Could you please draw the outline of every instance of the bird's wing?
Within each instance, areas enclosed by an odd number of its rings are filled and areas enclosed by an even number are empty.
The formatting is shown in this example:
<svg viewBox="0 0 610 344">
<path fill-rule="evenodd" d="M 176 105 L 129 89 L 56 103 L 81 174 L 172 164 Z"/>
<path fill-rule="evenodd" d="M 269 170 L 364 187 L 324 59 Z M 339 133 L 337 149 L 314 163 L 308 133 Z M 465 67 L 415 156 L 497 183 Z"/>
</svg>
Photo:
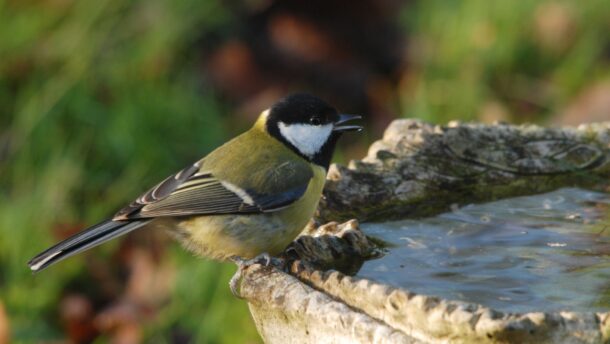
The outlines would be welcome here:
<svg viewBox="0 0 610 344">
<path fill-rule="evenodd" d="M 302 163 L 288 161 L 276 166 L 260 167 L 252 173 L 251 180 L 241 180 L 240 186 L 227 180 L 223 180 L 209 172 L 203 171 L 199 162 L 167 178 L 156 186 L 145 193 L 115 215 L 114 220 L 122 220 L 171 216 L 228 214 L 246 214 L 272 212 L 288 206 L 300 198 L 305 192 L 313 175 L 310 167 L 296 166 Z M 254 179 L 258 180 L 256 191 L 248 187 Z"/>
</svg>

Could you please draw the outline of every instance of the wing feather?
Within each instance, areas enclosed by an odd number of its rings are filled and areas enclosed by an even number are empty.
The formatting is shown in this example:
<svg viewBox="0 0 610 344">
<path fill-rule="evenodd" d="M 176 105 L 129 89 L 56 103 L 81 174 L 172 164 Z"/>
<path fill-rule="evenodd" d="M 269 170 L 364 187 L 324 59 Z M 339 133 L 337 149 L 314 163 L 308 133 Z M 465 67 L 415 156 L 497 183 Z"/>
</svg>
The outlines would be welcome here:
<svg viewBox="0 0 610 344">
<path fill-rule="evenodd" d="M 291 185 L 283 190 L 278 181 L 278 176 L 284 173 L 292 174 L 294 167 L 287 163 L 280 164 L 275 169 L 271 168 L 266 171 L 264 180 L 271 192 L 257 192 L 247 189 L 243 189 L 230 182 L 217 178 L 210 172 L 201 171 L 201 161 L 167 178 L 156 186 L 145 193 L 115 215 L 114 220 L 120 220 L 174 216 L 229 214 L 247 214 L 277 211 L 291 204 L 298 199 L 305 193 L 312 175 L 304 173 L 301 178 L 289 178 Z"/>
</svg>

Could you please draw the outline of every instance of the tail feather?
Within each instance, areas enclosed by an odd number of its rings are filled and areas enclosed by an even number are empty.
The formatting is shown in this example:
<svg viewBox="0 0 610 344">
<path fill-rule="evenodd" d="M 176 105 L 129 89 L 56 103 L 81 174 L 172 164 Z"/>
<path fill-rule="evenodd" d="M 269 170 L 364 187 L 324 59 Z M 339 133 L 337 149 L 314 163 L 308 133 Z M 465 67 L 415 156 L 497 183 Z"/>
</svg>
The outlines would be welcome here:
<svg viewBox="0 0 610 344">
<path fill-rule="evenodd" d="M 128 233 L 147 224 L 153 220 L 124 221 L 117 221 L 107 220 L 82 231 L 44 251 L 33 258 L 27 263 L 32 271 L 40 271 L 51 265 L 80 252 L 101 244 L 114 238 Z"/>
</svg>

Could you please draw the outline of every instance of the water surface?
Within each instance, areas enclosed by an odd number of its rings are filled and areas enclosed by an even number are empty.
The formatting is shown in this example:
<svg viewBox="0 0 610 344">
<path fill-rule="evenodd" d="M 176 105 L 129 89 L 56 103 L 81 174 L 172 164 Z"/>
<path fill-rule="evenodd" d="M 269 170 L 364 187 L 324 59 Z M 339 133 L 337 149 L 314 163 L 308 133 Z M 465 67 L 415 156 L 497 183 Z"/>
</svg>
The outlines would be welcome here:
<svg viewBox="0 0 610 344">
<path fill-rule="evenodd" d="M 610 194 L 567 188 L 550 193 L 509 199 L 483 204 L 466 206 L 433 218 L 382 223 L 362 224 L 365 233 L 394 244 L 383 258 L 366 262 L 357 275 L 429 295 L 478 303 L 503 311 L 513 312 L 570 310 L 575 311 L 610 311 Z"/>
</svg>

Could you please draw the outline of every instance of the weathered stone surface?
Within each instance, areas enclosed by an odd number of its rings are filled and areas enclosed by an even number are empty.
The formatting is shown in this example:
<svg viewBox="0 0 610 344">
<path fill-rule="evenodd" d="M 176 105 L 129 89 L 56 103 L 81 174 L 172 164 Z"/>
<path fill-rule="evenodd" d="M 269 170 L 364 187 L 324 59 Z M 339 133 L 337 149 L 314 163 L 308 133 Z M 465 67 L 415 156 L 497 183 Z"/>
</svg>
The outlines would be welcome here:
<svg viewBox="0 0 610 344">
<path fill-rule="evenodd" d="M 356 220 L 351 220 L 342 224 L 335 222 L 331 222 L 321 226 L 317 226 L 310 224 L 298 238 L 287 248 L 287 252 L 293 252 L 297 258 L 306 263 L 311 268 L 322 270 L 328 270 L 332 269 L 337 270 L 349 275 L 355 274 L 360 268 L 365 260 L 374 258 L 381 253 L 367 238 L 360 230 Z"/>
<path fill-rule="evenodd" d="M 252 265 L 244 273 L 241 294 L 247 299 L 258 330 L 267 343 L 470 343 L 610 343 L 610 313 L 538 312 L 521 314 L 503 313 L 480 305 L 431 297 L 347 275 L 355 273 L 364 260 L 379 253 L 359 230 L 356 220 L 339 225 L 334 222 L 318 228 L 310 227 L 285 253 L 290 269 Z M 446 210 L 452 203 L 486 201 L 507 197 L 544 192 L 563 186 L 585 186 L 603 189 L 610 185 L 610 122 L 563 129 L 546 129 L 534 126 L 483 125 L 451 123 L 446 127 L 431 126 L 418 121 L 400 120 L 390 125 L 383 138 L 372 145 L 367 158 L 351 163 L 349 167 L 332 166 L 318 219 L 335 219 L 353 216 L 362 220 L 424 216 Z"/>
<path fill-rule="evenodd" d="M 352 161 L 348 167 L 332 164 L 319 213 L 320 222 L 356 218 L 361 221 L 426 216 L 448 210 L 451 204 L 483 202 L 509 197 L 547 192 L 562 186 L 581 186 L 594 187 L 605 184 L 610 176 L 610 122 L 582 125 L 577 128 L 546 128 L 530 125 L 526 126 L 467 124 L 453 122 L 446 126 L 433 126 L 417 120 L 395 120 L 387 129 L 382 140 L 377 141 L 370 147 L 367 157 L 360 161 Z"/>
<path fill-rule="evenodd" d="M 451 301 L 413 293 L 408 291 L 383 285 L 364 279 L 352 278 L 335 271 L 325 272 L 306 270 L 299 270 L 298 275 L 299 279 L 330 296 L 341 301 L 347 305 L 383 322 L 394 328 L 425 342 L 471 342 L 555 343 L 559 342 L 588 343 L 598 343 L 606 341 L 607 324 L 601 321 L 607 314 L 561 312 L 557 313 L 544 313 L 506 314 L 479 305 L 456 301 Z"/>
<path fill-rule="evenodd" d="M 610 341 L 610 313 L 536 312 L 521 314 L 503 313 L 480 305 L 423 295 L 360 278 L 351 277 L 334 270 L 316 270 L 316 264 L 303 260 L 291 261 L 289 273 L 275 266 L 263 267 L 255 264 L 244 271 L 241 294 L 249 303 L 250 310 L 260 334 L 267 343 L 471 343 L 602 343 Z M 333 229 L 338 236 L 335 241 L 345 241 L 332 247 L 341 255 L 357 252 L 370 252 L 371 245 L 360 231 L 355 220 L 344 224 L 324 226 L 314 234 L 318 236 L 301 242 L 307 255 L 328 246 L 327 238 Z M 350 241 L 355 247 L 346 246 L 346 233 L 351 237 L 360 237 L 355 241 Z"/>
<path fill-rule="evenodd" d="M 415 343 L 420 343 L 406 334 L 362 312 L 356 312 L 344 303 L 301 282 L 295 277 L 282 271 L 284 267 L 254 265 L 245 270 L 240 295 L 248 300 L 251 313 L 261 336 L 269 343 Z M 360 230 L 357 221 L 352 220 L 342 224 L 332 223 L 317 227 L 312 225 L 286 250 L 285 258 L 295 271 L 320 269 L 343 268 L 348 272 L 356 272 L 364 260 L 374 254 L 375 248 Z"/>
<path fill-rule="evenodd" d="M 343 302 L 335 300 L 324 292 L 320 292 L 302 283 L 294 277 L 280 271 L 273 267 L 264 268 L 259 265 L 254 265 L 247 270 L 242 286 L 241 293 L 249 302 L 249 307 L 258 330 L 265 342 L 270 343 L 420 343 L 398 330 L 361 312 L 356 312 Z"/>
</svg>

